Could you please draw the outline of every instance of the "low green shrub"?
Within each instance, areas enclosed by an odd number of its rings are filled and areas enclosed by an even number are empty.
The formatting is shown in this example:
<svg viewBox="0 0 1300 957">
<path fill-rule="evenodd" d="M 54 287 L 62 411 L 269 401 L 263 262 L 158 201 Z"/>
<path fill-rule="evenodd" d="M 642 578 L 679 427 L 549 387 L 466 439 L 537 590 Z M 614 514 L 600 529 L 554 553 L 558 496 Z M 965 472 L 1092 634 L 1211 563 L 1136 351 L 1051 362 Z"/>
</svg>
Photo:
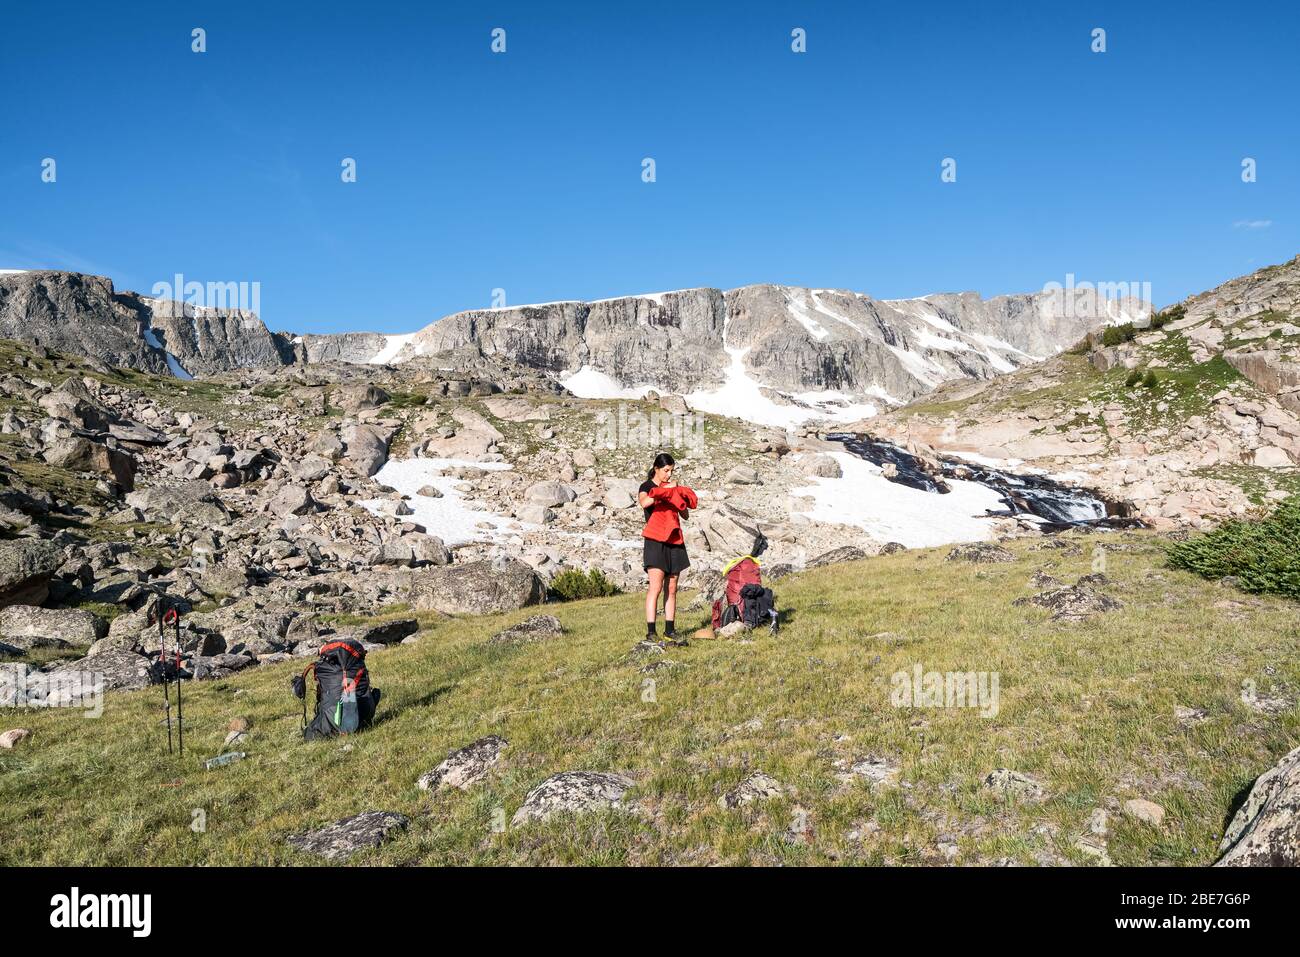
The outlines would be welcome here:
<svg viewBox="0 0 1300 957">
<path fill-rule="evenodd" d="M 1102 335 L 1102 344 L 1106 347 L 1113 347 L 1133 340 L 1137 334 L 1137 330 L 1133 323 L 1129 322 L 1118 325 L 1106 327 Z"/>
<path fill-rule="evenodd" d="M 1212 532 L 1169 546 L 1167 560 L 1172 567 L 1185 569 L 1211 579 L 1234 578 L 1241 589 L 1248 592 L 1277 594 L 1300 600 L 1300 495 L 1287 500 L 1268 518 L 1258 521 L 1230 520 Z"/>
<path fill-rule="evenodd" d="M 550 584 L 550 592 L 553 599 L 564 601 L 610 596 L 618 593 L 619 589 L 599 569 L 593 568 L 586 572 L 576 569 L 568 569 L 556 575 Z"/>
</svg>

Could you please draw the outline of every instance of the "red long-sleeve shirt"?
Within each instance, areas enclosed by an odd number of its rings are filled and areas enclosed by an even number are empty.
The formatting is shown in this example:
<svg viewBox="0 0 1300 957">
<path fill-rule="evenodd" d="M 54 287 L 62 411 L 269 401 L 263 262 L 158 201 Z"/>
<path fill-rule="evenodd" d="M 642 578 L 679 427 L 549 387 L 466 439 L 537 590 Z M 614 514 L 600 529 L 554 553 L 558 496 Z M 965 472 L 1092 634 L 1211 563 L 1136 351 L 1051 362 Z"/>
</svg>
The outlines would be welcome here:
<svg viewBox="0 0 1300 957">
<path fill-rule="evenodd" d="M 693 490 L 686 486 L 677 486 L 669 487 L 657 486 L 645 492 L 654 500 L 649 517 L 643 531 L 643 537 L 669 544 L 684 544 L 684 538 L 680 524 L 680 513 L 697 507 L 698 499 Z"/>
</svg>

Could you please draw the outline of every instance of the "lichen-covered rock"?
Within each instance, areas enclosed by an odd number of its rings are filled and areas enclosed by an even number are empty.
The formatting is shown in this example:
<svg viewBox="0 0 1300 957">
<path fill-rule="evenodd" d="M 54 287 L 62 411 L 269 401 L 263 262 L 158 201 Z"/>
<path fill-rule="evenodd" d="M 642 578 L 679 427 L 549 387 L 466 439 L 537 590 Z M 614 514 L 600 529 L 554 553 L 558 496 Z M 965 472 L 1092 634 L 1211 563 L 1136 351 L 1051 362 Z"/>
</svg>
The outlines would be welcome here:
<svg viewBox="0 0 1300 957">
<path fill-rule="evenodd" d="M 545 585 L 530 566 L 516 559 L 504 557 L 498 559 L 431 567 L 415 573 L 410 588 L 410 598 L 413 608 L 418 611 L 437 611 L 447 614 L 485 614 L 512 610 L 543 602 L 546 595 Z"/>
<path fill-rule="evenodd" d="M 548 615 L 534 615 L 495 634 L 488 640 L 488 644 L 521 644 L 542 641 L 562 635 L 564 630 L 562 624 L 556 617 Z"/>
<path fill-rule="evenodd" d="M 869 756 L 860 760 L 840 764 L 841 771 L 838 776 L 844 783 L 859 780 L 865 781 L 873 787 L 886 787 L 897 783 L 900 775 L 900 768 L 897 762 L 878 756 Z"/>
<path fill-rule="evenodd" d="M 785 793 L 785 787 L 777 780 L 762 772 L 753 772 L 738 785 L 719 798 L 718 805 L 724 809 L 734 809 L 753 802 L 778 797 Z"/>
<path fill-rule="evenodd" d="M 287 842 L 297 850 L 329 860 L 344 860 L 363 850 L 378 848 L 409 826 L 409 819 L 400 813 L 383 811 L 368 811 L 330 824 L 320 829 L 288 837 Z"/>
<path fill-rule="evenodd" d="M 1046 791 L 1041 782 L 1023 773 L 1004 768 L 1000 768 L 989 773 L 982 782 L 985 788 L 1001 794 L 1028 800 L 1037 800 L 1045 797 Z"/>
<path fill-rule="evenodd" d="M 1221 855 L 1217 866 L 1300 866 L 1300 747 L 1287 754 L 1272 768 L 1256 779 L 1244 803 L 1231 820 L 1219 848 Z"/>
<path fill-rule="evenodd" d="M 1016 599 L 1013 603 L 1017 605 L 1032 604 L 1052 611 L 1051 619 L 1057 621 L 1080 622 L 1102 613 L 1121 608 L 1122 603 L 1097 590 L 1083 580 L 1076 585 L 1054 588 L 1029 598 Z"/>
<path fill-rule="evenodd" d="M 431 771 L 427 772 L 418 779 L 417 787 L 423 790 L 440 790 L 452 788 L 465 789 L 484 778 L 497 762 L 509 741 L 497 735 L 489 735 L 454 751 Z"/>
<path fill-rule="evenodd" d="M 837 548 L 821 554 L 809 560 L 805 566 L 810 569 L 845 562 L 859 560 L 867 557 L 866 553 L 860 548 L 851 545 Z"/>
<path fill-rule="evenodd" d="M 10 541 L 0 541 L 0 608 L 22 604 L 35 606 L 41 604 L 48 595 L 48 586 L 51 576 L 63 563 L 63 551 L 51 543 L 32 539 L 21 539 Z"/>
<path fill-rule="evenodd" d="M 532 820 L 545 821 L 557 814 L 590 812 L 610 808 L 620 808 L 625 794 L 635 783 L 631 778 L 621 774 L 604 772 L 571 771 L 554 775 L 529 791 L 523 803 L 512 818 L 512 825 L 520 825 Z"/>
<path fill-rule="evenodd" d="M 49 643 L 73 645 L 90 645 L 107 634 L 108 626 L 104 620 L 87 611 L 74 609 L 49 609 L 28 605 L 11 605 L 0 610 L 0 638 L 17 647 L 30 647 L 35 643 Z"/>
<path fill-rule="evenodd" d="M 1001 546 L 990 542 L 972 542 L 959 545 L 950 550 L 946 557 L 947 561 L 966 561 L 976 563 L 1004 563 L 1016 561 L 1013 553 Z"/>
<path fill-rule="evenodd" d="M 151 521 L 169 524 L 183 525 L 192 528 L 208 528 L 225 524 L 231 517 L 209 483 L 195 480 L 172 485 L 151 485 L 145 488 L 136 490 L 126 497 L 126 505 L 137 508 Z"/>
<path fill-rule="evenodd" d="M 126 648 L 108 648 L 97 654 L 57 666 L 51 672 L 55 674 L 77 672 L 94 676 L 93 681 L 86 683 L 87 690 L 92 687 L 98 690 L 138 690 L 149 685 L 148 671 L 150 663 L 149 659 Z"/>
</svg>

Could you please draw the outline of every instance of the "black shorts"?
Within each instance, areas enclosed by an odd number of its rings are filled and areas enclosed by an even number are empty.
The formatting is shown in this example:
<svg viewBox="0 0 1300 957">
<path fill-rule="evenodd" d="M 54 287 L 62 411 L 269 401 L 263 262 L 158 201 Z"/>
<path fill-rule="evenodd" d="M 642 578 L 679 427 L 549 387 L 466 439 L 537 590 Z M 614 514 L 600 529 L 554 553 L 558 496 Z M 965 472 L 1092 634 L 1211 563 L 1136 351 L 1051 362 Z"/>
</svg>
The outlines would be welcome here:
<svg viewBox="0 0 1300 957">
<path fill-rule="evenodd" d="M 643 569 L 648 570 L 652 568 L 663 570 L 667 575 L 677 575 L 690 565 L 685 545 L 681 544 L 674 545 L 647 538 L 643 540 Z"/>
</svg>

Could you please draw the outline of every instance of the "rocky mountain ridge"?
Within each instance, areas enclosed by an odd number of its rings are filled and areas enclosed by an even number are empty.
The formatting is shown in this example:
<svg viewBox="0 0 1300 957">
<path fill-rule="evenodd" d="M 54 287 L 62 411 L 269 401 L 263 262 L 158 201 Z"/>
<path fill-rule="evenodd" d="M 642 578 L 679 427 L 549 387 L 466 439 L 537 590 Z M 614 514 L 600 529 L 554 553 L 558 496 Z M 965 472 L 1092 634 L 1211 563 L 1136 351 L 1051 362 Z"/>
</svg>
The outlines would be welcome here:
<svg viewBox="0 0 1300 957">
<path fill-rule="evenodd" d="M 456 313 L 403 337 L 364 333 L 305 335 L 271 332 L 257 315 L 244 310 L 203 307 L 116 291 L 108 278 L 49 271 L 0 275 L 0 335 L 84 356 L 100 363 L 184 377 L 247 368 L 268 368 L 333 361 L 381 364 L 436 357 L 442 366 L 466 357 L 501 358 L 552 374 L 586 397 L 641 395 L 650 390 L 699 396 L 700 408 L 723 412 L 745 399 L 725 394 L 738 385 L 761 393 L 765 402 L 802 409 L 806 420 L 859 399 L 894 405 L 910 400 L 953 378 L 991 378 L 1060 351 L 1099 326 L 1144 315 L 1148 305 L 1133 301 L 1107 302 L 1086 291 L 981 298 L 973 293 L 935 295 L 920 299 L 884 301 L 849 291 L 758 285 L 729 290 L 702 288 L 590 302 L 563 302 Z"/>
</svg>

